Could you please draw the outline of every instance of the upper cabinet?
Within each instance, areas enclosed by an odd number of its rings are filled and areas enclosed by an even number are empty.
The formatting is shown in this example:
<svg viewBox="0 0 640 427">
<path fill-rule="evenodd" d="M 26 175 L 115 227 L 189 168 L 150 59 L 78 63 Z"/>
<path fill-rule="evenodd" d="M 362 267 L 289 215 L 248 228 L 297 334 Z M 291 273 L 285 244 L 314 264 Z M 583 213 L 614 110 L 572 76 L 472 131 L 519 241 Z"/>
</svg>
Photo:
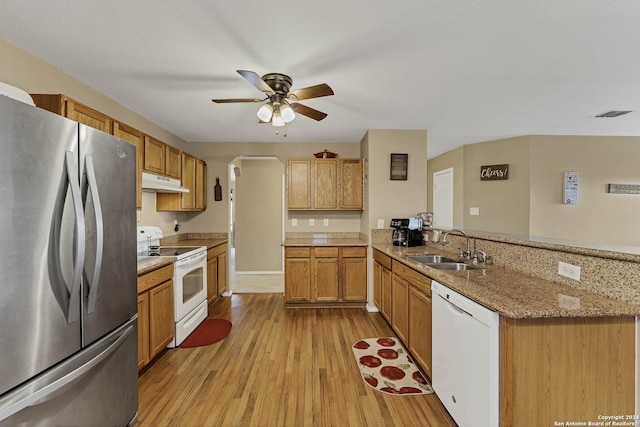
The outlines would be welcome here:
<svg viewBox="0 0 640 427">
<path fill-rule="evenodd" d="M 104 132 L 107 133 L 112 133 L 112 119 L 109 117 L 93 109 L 63 95 L 59 94 L 31 94 L 35 104 L 39 107 L 55 113 Z"/>
<path fill-rule="evenodd" d="M 190 191 L 187 193 L 158 193 L 156 196 L 156 210 L 161 211 L 201 211 L 206 209 L 206 163 L 182 151 L 181 156 L 181 167 L 182 173 L 181 182 L 183 187 Z"/>
<path fill-rule="evenodd" d="M 138 130 L 116 121 L 113 121 L 113 135 L 136 146 L 136 187 L 137 191 L 136 200 L 136 208 L 142 208 L 142 198 L 141 177 L 143 166 L 143 158 L 144 146 L 142 133 Z"/>
<path fill-rule="evenodd" d="M 287 163 L 287 209 L 292 210 L 363 210 L 363 166 L 362 159 L 346 159 L 289 159 Z"/>
</svg>

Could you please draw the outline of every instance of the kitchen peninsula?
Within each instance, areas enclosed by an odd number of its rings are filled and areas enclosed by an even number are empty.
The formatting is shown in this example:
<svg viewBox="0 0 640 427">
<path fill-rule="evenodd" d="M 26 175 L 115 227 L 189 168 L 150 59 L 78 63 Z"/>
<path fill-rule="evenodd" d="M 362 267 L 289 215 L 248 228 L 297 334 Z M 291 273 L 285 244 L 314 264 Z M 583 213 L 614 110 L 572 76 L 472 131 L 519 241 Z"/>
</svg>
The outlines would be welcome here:
<svg viewBox="0 0 640 427">
<path fill-rule="evenodd" d="M 495 265 L 480 265 L 478 270 L 452 271 L 438 270 L 408 257 L 427 253 L 458 257 L 437 244 L 404 249 L 388 243 L 372 243 L 374 262 L 374 300 L 393 328 L 398 330 L 397 319 L 409 318 L 404 321 L 408 331 L 404 340 L 409 350 L 423 349 L 422 353 L 414 356 L 428 373 L 431 366 L 431 337 L 419 336 L 418 343 L 411 329 L 415 319 L 424 319 L 423 311 L 431 311 L 431 290 L 424 283 L 434 280 L 498 313 L 499 317 L 499 425 L 508 426 L 550 425 L 560 421 L 597 421 L 600 415 L 612 413 L 630 415 L 635 414 L 635 316 L 640 315 L 640 305 L 607 296 L 593 290 L 571 286 L 524 273 L 506 265 L 526 259 L 529 264 L 547 262 L 532 256 L 520 258 L 519 248 L 509 243 L 477 239 L 481 249 L 500 254 Z M 408 285 L 408 290 L 394 285 L 394 279 L 398 274 Z M 417 293 L 426 304 L 412 305 Z M 497 246 L 501 243 L 511 245 L 503 254 Z M 553 249 L 554 256 L 571 256 Z M 394 311 L 406 311 L 406 315 L 394 316 Z M 552 245 L 542 249 L 538 243 L 538 251 L 550 250 Z M 458 247 L 450 244 L 447 249 L 453 251 Z"/>
</svg>

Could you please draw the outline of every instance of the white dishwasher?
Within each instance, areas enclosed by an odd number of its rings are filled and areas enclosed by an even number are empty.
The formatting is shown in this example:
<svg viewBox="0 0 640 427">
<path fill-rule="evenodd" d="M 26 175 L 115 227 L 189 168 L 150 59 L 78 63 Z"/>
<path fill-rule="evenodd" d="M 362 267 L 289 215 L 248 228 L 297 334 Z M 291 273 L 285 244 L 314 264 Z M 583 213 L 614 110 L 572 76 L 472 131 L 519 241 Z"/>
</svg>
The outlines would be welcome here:
<svg viewBox="0 0 640 427">
<path fill-rule="evenodd" d="M 435 281 L 432 281 L 432 384 L 436 393 L 459 427 L 483 427 L 498 426 L 498 383 L 499 367 L 498 363 L 499 315 L 485 307 Z"/>
</svg>

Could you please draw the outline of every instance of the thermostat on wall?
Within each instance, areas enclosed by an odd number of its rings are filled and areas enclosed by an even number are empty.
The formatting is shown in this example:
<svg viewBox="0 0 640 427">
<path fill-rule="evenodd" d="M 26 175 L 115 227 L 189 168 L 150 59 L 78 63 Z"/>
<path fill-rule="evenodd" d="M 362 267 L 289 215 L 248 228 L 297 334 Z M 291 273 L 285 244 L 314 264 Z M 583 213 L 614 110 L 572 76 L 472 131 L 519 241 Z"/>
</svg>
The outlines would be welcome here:
<svg viewBox="0 0 640 427">
<path fill-rule="evenodd" d="M 563 187 L 563 204 L 576 204 L 578 199 L 579 179 L 578 172 L 564 172 Z"/>
</svg>

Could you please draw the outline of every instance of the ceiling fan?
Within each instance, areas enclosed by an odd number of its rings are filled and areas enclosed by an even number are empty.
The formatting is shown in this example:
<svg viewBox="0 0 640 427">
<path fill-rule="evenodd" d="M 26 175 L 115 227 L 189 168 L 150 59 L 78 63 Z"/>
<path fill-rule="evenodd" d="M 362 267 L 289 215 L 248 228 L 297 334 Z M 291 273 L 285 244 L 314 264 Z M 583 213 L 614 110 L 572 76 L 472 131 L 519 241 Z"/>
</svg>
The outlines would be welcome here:
<svg viewBox="0 0 640 427">
<path fill-rule="evenodd" d="M 324 83 L 295 90 L 290 90 L 293 82 L 292 77 L 279 73 L 272 73 L 266 74 L 261 77 L 253 71 L 237 70 L 238 73 L 267 96 L 262 99 L 249 98 L 237 99 L 212 99 L 216 103 L 265 102 L 256 113 L 261 123 L 270 123 L 275 127 L 281 127 L 295 119 L 295 112 L 318 121 L 323 120 L 328 114 L 299 103 L 295 101 L 334 95 L 333 89 Z"/>
</svg>

